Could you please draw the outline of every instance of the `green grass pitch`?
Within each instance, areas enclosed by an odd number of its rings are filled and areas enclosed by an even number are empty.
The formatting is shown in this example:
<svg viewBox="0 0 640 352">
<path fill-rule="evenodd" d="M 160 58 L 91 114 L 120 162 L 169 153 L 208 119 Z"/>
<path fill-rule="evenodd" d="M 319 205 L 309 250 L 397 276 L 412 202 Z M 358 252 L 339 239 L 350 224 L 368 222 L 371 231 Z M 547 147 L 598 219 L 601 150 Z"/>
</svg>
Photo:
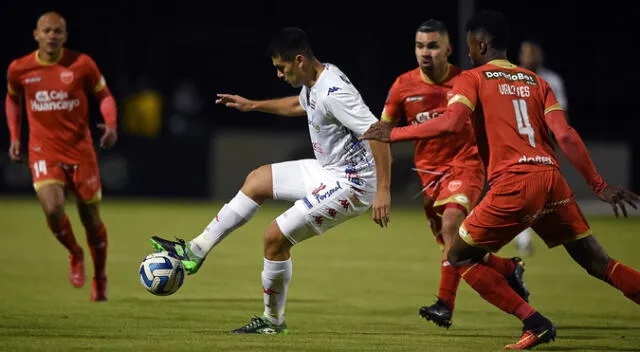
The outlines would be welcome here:
<svg viewBox="0 0 640 352">
<path fill-rule="evenodd" d="M 183 287 L 173 296 L 157 297 L 145 291 L 139 283 L 137 272 L 140 260 L 152 250 L 148 238 L 154 234 L 191 238 L 201 231 L 220 207 L 220 203 L 105 200 L 101 211 L 109 233 L 109 303 L 90 303 L 90 284 L 80 289 L 72 288 L 67 279 L 68 255 L 48 231 L 36 199 L 24 199 L 0 199 L 0 351 L 58 351 L 81 350 L 146 351 L 498 351 L 519 337 L 521 326 L 519 321 L 485 302 L 462 281 L 452 328 L 445 330 L 419 318 L 417 313 L 419 306 L 432 303 L 437 292 L 440 255 L 420 208 L 393 208 L 391 228 L 381 229 L 364 215 L 293 248 L 293 277 L 288 296 L 287 319 L 291 334 L 286 336 L 240 336 L 227 333 L 261 312 L 262 231 L 288 205 L 276 202 L 266 203 L 254 219 L 231 235 L 213 251 L 198 274 L 187 278 Z M 573 262 L 562 248 L 547 250 L 537 238 L 535 255 L 527 259 L 525 280 L 532 293 L 530 303 L 557 324 L 557 342 L 537 347 L 542 351 L 640 351 L 640 308 L 611 287 L 589 276 Z M 592 228 L 611 256 L 638 270 L 640 266 L 640 218 L 621 219 L 590 217 Z M 86 240 L 73 204 L 69 202 L 67 209 L 77 237 L 86 250 Z M 511 244 L 500 252 L 504 257 L 517 255 Z M 91 275 L 89 260 L 86 274 Z"/>
</svg>

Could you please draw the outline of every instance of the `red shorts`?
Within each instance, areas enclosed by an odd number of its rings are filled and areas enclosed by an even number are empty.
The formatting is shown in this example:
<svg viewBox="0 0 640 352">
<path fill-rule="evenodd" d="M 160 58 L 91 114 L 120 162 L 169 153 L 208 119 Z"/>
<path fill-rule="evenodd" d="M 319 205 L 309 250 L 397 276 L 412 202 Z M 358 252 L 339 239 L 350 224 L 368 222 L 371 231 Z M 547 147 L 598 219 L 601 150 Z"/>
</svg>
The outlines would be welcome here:
<svg viewBox="0 0 640 352">
<path fill-rule="evenodd" d="M 590 235 L 590 228 L 574 198 L 573 193 L 558 169 L 549 169 L 543 171 L 524 173 L 507 173 L 500 176 L 495 180 L 493 185 L 482 200 L 465 220 L 460 229 L 460 236 L 469 244 L 483 247 L 495 252 L 512 240 L 515 236 L 530 226 L 544 240 L 549 248 Z"/>
<path fill-rule="evenodd" d="M 450 206 L 454 206 L 463 210 L 468 214 L 478 201 L 483 192 L 485 181 L 485 173 L 483 167 L 466 167 L 453 166 L 432 172 L 419 171 L 423 186 L 424 206 L 425 215 L 429 221 L 432 231 L 438 244 L 442 247 L 444 243 L 441 232 L 442 226 L 442 215 L 446 207 Z"/>
<path fill-rule="evenodd" d="M 34 189 L 37 191 L 42 187 L 51 184 L 60 184 L 68 191 L 74 194 L 80 200 L 86 203 L 98 203 L 101 199 L 101 185 L 98 164 L 96 159 L 88 159 L 84 162 L 76 164 L 66 164 L 37 158 L 30 161 L 30 167 L 32 175 Z"/>
</svg>

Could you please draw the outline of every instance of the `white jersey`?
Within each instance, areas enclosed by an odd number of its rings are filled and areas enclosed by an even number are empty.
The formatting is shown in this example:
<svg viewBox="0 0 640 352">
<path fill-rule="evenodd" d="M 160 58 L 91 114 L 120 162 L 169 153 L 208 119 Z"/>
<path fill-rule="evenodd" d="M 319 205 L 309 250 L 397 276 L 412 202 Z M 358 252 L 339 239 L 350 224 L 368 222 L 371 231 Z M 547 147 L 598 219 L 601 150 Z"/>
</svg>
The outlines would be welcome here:
<svg viewBox="0 0 640 352">
<path fill-rule="evenodd" d="M 553 71 L 543 66 L 541 66 L 534 72 L 539 76 L 544 79 L 548 83 L 555 95 L 558 102 L 564 111 L 566 112 L 568 108 L 568 103 L 563 80 L 560 75 Z"/>
<path fill-rule="evenodd" d="M 300 103 L 307 113 L 310 136 L 316 159 L 325 170 L 337 177 L 344 179 L 355 185 L 374 187 L 376 178 L 375 164 L 368 141 L 359 141 L 358 138 L 374 123 L 378 121 L 364 102 L 359 92 L 339 68 L 331 64 L 324 64 L 325 69 L 321 73 L 316 82 L 311 88 L 303 86 L 299 96 Z"/>
</svg>

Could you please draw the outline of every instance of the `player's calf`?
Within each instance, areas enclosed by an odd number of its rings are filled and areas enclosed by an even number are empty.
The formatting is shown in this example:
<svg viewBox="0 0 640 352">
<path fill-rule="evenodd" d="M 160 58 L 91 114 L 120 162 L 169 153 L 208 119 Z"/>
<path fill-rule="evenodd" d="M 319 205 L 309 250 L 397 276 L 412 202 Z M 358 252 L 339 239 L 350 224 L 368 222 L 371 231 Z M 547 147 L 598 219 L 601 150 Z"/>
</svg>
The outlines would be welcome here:
<svg viewBox="0 0 640 352">
<path fill-rule="evenodd" d="M 524 283 L 524 260 L 518 257 L 507 258 L 503 258 L 489 252 L 483 259 L 485 265 L 501 274 L 506 278 L 509 285 L 518 295 L 528 302 L 528 298 L 530 294 Z"/>
</svg>

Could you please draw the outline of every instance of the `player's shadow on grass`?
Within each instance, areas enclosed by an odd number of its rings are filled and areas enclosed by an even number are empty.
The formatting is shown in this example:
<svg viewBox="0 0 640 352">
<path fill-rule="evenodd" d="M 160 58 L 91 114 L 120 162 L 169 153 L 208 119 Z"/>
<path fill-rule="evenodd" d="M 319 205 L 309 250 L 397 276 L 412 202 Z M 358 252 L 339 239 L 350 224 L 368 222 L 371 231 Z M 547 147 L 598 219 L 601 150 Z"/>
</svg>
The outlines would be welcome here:
<svg viewBox="0 0 640 352">
<path fill-rule="evenodd" d="M 640 348 L 632 348 L 610 347 L 612 348 L 606 347 L 584 346 L 561 347 L 557 346 L 541 346 L 535 350 L 546 351 L 583 351 L 587 352 L 592 351 L 605 351 L 628 352 L 640 352 Z"/>
<path fill-rule="evenodd" d="M 452 334 L 447 332 L 447 333 L 441 335 L 441 337 L 452 338 L 469 339 L 467 338 L 490 339 L 495 339 L 508 338 L 513 337 L 513 334 L 507 334 L 509 333 L 501 334 L 484 334 L 480 335 L 472 334 Z"/>
<path fill-rule="evenodd" d="M 571 325 L 567 326 L 557 326 L 558 330 L 566 331 L 567 330 L 614 330 L 612 331 L 619 330 L 631 330 L 640 331 L 640 327 L 638 326 L 600 326 L 602 325 L 594 326 L 576 326 Z"/>
<path fill-rule="evenodd" d="M 164 303 L 171 302 L 176 305 L 184 304 L 188 305 L 190 304 L 213 303 L 239 303 L 256 302 L 256 297 L 246 298 L 221 298 L 212 297 L 210 298 L 183 298 L 177 299 L 165 300 Z M 286 299 L 288 303 L 312 303 L 325 302 L 328 300 L 320 299 L 307 299 L 294 298 L 290 299 Z M 130 298 L 122 299 L 122 302 L 139 302 L 144 301 L 144 302 L 161 300 L 163 297 L 150 297 L 148 298 Z M 257 300 L 260 301 L 259 297 Z"/>
</svg>

